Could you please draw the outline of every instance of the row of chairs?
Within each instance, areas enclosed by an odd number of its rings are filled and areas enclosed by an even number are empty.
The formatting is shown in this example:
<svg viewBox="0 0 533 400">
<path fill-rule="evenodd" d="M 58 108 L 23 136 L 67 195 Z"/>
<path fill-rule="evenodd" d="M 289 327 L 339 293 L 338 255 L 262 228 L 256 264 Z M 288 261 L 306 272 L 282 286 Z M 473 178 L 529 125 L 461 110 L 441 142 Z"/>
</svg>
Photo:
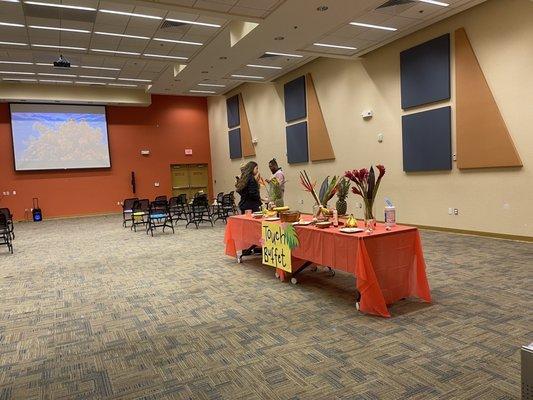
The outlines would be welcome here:
<svg viewBox="0 0 533 400">
<path fill-rule="evenodd" d="M 137 226 L 145 226 L 147 234 L 149 231 L 153 235 L 153 231 L 159 227 L 164 231 L 166 227 L 170 228 L 174 233 L 174 224 L 181 220 L 186 222 L 186 228 L 193 223 L 198 230 L 200 224 L 205 223 L 210 223 L 212 227 L 215 221 L 221 219 L 225 222 L 230 213 L 235 213 L 233 193 L 226 196 L 222 193 L 217 196 L 217 200 L 214 205 L 210 205 L 206 194 L 202 193 L 196 194 L 191 202 L 188 201 L 185 193 L 171 198 L 167 200 L 167 196 L 158 196 L 151 203 L 148 199 L 130 198 L 123 200 L 123 226 L 127 227 L 129 223 L 130 229 L 137 231 Z"/>
<path fill-rule="evenodd" d="M 12 242 L 15 238 L 14 227 L 13 222 L 13 218 L 9 208 L 0 208 L 0 245 L 6 245 L 10 253 L 13 254 L 13 246 Z"/>
</svg>

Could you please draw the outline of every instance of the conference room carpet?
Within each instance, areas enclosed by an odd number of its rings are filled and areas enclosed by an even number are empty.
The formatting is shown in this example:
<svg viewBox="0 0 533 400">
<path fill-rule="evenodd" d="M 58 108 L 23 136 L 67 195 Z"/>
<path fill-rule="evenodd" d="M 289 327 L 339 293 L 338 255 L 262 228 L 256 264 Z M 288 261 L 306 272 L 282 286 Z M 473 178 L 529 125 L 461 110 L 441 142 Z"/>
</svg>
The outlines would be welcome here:
<svg viewBox="0 0 533 400">
<path fill-rule="evenodd" d="M 426 399 L 518 399 L 520 395 L 520 346 L 532 340 L 531 291 L 533 244 L 427 231 L 421 232 L 434 303 L 430 305 L 408 300 L 393 306 L 391 319 L 361 315 L 354 307 L 354 278 L 341 272 L 332 278 L 323 270 L 303 274 L 297 286 L 275 280 L 273 270 L 260 264 L 258 259 L 239 264 L 223 254 L 224 225 L 185 229 L 182 222 L 175 234 L 158 232 L 154 238 L 122 228 L 119 216 L 110 216 L 16 224 L 15 255 L 10 255 L 0 246 L 0 399 Z"/>
</svg>

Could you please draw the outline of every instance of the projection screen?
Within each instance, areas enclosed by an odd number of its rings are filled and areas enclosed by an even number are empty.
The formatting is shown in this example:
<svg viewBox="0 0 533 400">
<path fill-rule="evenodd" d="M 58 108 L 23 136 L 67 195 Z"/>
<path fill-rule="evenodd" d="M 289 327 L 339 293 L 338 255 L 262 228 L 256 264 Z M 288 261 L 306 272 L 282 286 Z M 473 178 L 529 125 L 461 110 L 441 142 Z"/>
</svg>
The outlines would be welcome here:
<svg viewBox="0 0 533 400">
<path fill-rule="evenodd" d="M 11 121 L 15 166 L 16 171 L 71 169 L 106 168 L 111 167 L 110 160 L 105 106 L 68 105 L 52 104 L 10 104 Z"/>
</svg>

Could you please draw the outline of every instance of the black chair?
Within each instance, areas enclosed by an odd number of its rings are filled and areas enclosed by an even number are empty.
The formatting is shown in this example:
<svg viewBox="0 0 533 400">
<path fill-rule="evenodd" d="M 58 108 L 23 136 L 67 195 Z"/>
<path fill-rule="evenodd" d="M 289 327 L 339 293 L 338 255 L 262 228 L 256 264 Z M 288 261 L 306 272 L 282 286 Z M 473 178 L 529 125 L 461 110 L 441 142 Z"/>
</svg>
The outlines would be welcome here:
<svg viewBox="0 0 533 400">
<path fill-rule="evenodd" d="M 123 218 L 123 228 L 127 227 L 127 222 L 133 220 L 132 214 L 133 212 L 133 208 L 135 201 L 140 200 L 137 198 L 128 198 L 123 201 L 123 206 L 122 204 L 123 212 L 122 210 Z"/>
<path fill-rule="evenodd" d="M 173 225 L 172 216 L 169 209 L 169 203 L 165 200 L 156 201 L 151 202 L 149 210 L 147 228 L 146 232 L 150 231 L 152 237 L 153 236 L 153 232 L 157 227 L 162 227 L 163 232 L 165 231 L 165 227 L 171 228 L 174 234 L 174 229 Z"/>
<path fill-rule="evenodd" d="M 231 212 L 233 215 L 237 215 L 238 213 L 237 207 L 235 201 L 235 192 L 233 191 L 232 190 L 229 194 L 231 201 Z"/>
<path fill-rule="evenodd" d="M 6 217 L 7 224 L 12 241 L 13 240 L 15 239 L 14 228 L 13 221 L 13 217 L 9 209 L 10 208 L 0 208 L 0 214 L 2 214 Z"/>
<path fill-rule="evenodd" d="M 212 211 L 214 218 L 215 223 L 218 219 L 223 219 L 222 205 L 224 194 L 225 193 L 221 192 L 217 194 L 215 205 L 214 203 L 212 207 Z"/>
<path fill-rule="evenodd" d="M 207 195 L 203 194 L 195 197 L 191 205 L 188 210 L 188 221 L 186 227 L 191 224 L 195 225 L 197 229 L 201 223 L 205 222 L 209 222 L 213 227 L 213 218 L 211 212 L 211 208 L 208 201 Z"/>
<path fill-rule="evenodd" d="M 167 199 L 167 196 L 165 195 L 161 195 L 163 196 L 157 196 L 154 201 L 165 201 L 166 203 Z"/>
<path fill-rule="evenodd" d="M 132 224 L 130 228 L 136 232 L 136 228 L 139 224 L 145 226 L 148 221 L 148 216 L 150 207 L 150 203 L 148 199 L 141 199 L 135 201 L 132 210 Z"/>
<path fill-rule="evenodd" d="M 169 199 L 169 211 L 171 215 L 174 222 L 176 223 L 180 220 L 188 221 L 187 220 L 187 216 L 186 207 L 187 205 L 182 203 L 178 195 Z"/>
<path fill-rule="evenodd" d="M 0 245 L 7 245 L 8 249 L 11 254 L 13 254 L 13 250 L 11 233 L 8 220 L 5 215 L 4 213 L 0 213 Z"/>
</svg>

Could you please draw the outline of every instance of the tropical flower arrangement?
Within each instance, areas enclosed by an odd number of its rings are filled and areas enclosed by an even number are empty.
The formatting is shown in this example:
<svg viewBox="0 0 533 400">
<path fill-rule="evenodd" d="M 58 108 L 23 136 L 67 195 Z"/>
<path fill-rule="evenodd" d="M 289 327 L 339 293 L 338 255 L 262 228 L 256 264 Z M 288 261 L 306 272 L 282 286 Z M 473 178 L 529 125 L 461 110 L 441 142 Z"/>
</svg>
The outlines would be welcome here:
<svg viewBox="0 0 533 400">
<path fill-rule="evenodd" d="M 338 176 L 333 176 L 330 180 L 330 176 L 326 177 L 322 183 L 318 195 L 315 189 L 316 185 L 316 181 L 312 182 L 305 170 L 300 173 L 300 177 L 301 183 L 304 188 L 304 190 L 308 192 L 312 195 L 317 207 L 318 213 L 322 213 L 326 217 L 331 214 L 327 207 L 327 203 L 334 197 L 337 191 L 338 181 Z"/>
<path fill-rule="evenodd" d="M 365 220 L 374 220 L 373 209 L 374 201 L 381 181 L 385 173 L 385 167 L 382 165 L 376 165 L 376 169 L 380 172 L 376 180 L 374 169 L 372 166 L 368 169 L 364 168 L 359 170 L 355 169 L 351 171 L 346 171 L 345 177 L 355 184 L 352 188 L 353 193 L 362 197 L 365 204 Z"/>
</svg>

